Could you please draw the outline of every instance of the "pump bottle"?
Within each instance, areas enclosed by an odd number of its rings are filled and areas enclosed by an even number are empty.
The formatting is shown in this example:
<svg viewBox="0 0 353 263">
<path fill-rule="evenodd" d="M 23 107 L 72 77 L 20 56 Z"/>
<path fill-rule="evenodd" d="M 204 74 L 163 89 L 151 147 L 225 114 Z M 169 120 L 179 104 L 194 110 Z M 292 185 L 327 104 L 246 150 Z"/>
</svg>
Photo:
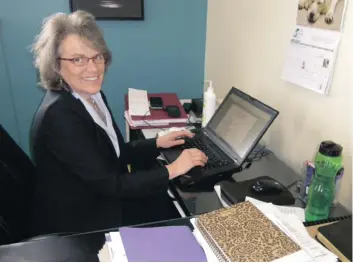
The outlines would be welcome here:
<svg viewBox="0 0 353 263">
<path fill-rule="evenodd" d="M 203 99 L 204 103 L 203 108 L 202 123 L 202 127 L 205 127 L 213 115 L 216 109 L 216 96 L 214 92 L 214 89 L 212 81 L 205 81 L 209 83 L 208 87 L 204 93 Z"/>
</svg>

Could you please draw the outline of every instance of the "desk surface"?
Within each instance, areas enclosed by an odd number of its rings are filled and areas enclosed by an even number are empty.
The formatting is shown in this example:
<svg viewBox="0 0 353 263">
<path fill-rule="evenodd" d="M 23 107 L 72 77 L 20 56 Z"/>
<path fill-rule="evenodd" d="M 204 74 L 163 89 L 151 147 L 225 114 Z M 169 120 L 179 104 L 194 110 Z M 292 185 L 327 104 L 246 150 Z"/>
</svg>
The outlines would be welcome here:
<svg viewBox="0 0 353 263">
<path fill-rule="evenodd" d="M 286 186 L 292 185 L 289 190 L 295 198 L 298 198 L 293 206 L 300 207 L 306 207 L 301 200 L 300 194 L 296 189 L 296 184 L 292 184 L 302 178 L 299 175 L 282 161 L 273 154 L 271 154 L 264 157 L 259 161 L 254 162 L 251 167 L 233 175 L 232 180 L 239 182 L 263 176 L 269 176 Z M 200 214 L 205 212 L 209 212 L 221 207 L 223 207 L 215 191 L 205 191 L 187 192 L 180 190 L 174 183 L 172 189 L 174 188 L 173 193 L 179 201 L 181 207 L 183 208 L 184 212 L 187 216 Z M 331 209 L 330 217 L 344 216 L 351 213 L 339 203 Z"/>
<path fill-rule="evenodd" d="M 292 186 L 288 188 L 296 200 L 293 206 L 305 208 L 305 204 L 301 200 L 300 192 L 297 191 L 295 182 L 303 179 L 302 177 L 286 164 L 278 158 L 275 154 L 271 153 L 258 161 L 254 161 L 249 169 L 245 169 L 240 172 L 233 175 L 232 180 L 239 182 L 263 176 L 269 176 L 276 180 L 284 186 Z M 208 189 L 204 191 L 202 189 L 195 191 L 191 191 L 185 192 L 178 188 L 176 184 L 172 183 L 170 189 L 174 195 L 178 202 L 178 206 L 182 209 L 183 214 L 189 216 L 201 214 L 207 212 L 213 211 L 223 206 L 213 188 L 207 187 Z M 330 217 L 344 216 L 351 213 L 339 203 L 331 209 Z M 145 130 L 141 130 L 141 138 L 153 138 L 158 131 L 158 129 L 154 130 L 149 129 Z"/>
<path fill-rule="evenodd" d="M 18 243 L 2 246 L 0 246 L 0 262 L 8 261 L 6 262 L 18 261 L 44 261 L 49 262 L 53 261 L 60 262 L 58 261 L 81 262 L 95 262 L 99 261 L 98 257 L 98 253 L 105 243 L 105 233 L 114 231 L 118 231 L 118 229 L 105 229 L 107 230 L 64 236 L 57 236 L 45 237 L 38 240 Z M 190 222 L 190 218 L 183 218 L 181 219 L 177 219 L 157 222 L 141 225 L 137 225 L 141 227 L 146 226 L 146 227 L 157 226 L 167 226 L 188 225 L 193 231 L 193 227 Z M 312 234 L 309 230 L 308 228 L 309 233 Z"/>
</svg>

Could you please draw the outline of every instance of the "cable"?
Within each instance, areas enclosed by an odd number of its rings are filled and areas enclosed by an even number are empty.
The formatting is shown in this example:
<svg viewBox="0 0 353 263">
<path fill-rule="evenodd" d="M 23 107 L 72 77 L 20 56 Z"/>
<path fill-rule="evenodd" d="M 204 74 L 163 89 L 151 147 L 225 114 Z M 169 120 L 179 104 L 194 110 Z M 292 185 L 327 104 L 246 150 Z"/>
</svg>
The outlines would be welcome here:
<svg viewBox="0 0 353 263">
<path fill-rule="evenodd" d="M 190 118 L 191 116 L 190 112 L 188 115 L 187 113 L 188 117 L 188 124 L 189 126 L 192 125 L 196 127 L 196 126 L 201 124 L 201 122 L 197 122 L 196 120 L 196 122 L 192 122 Z"/>
<path fill-rule="evenodd" d="M 263 157 L 273 153 L 271 151 L 267 149 L 265 145 L 261 146 L 259 145 L 254 148 L 254 149 L 250 154 L 245 161 L 251 163 L 256 161 L 260 161 Z M 259 148 L 261 149 L 256 149 Z"/>
<path fill-rule="evenodd" d="M 149 126 L 156 129 L 161 129 L 159 130 L 165 131 L 165 129 L 160 127 L 154 126 L 153 126 L 146 121 L 145 119 L 146 115 L 150 110 L 147 110 L 145 114 L 143 116 L 143 121 Z M 163 108 L 162 110 L 164 110 Z"/>
<path fill-rule="evenodd" d="M 152 128 L 159 129 L 163 131 L 167 130 L 166 129 L 161 127 L 155 126 L 152 125 L 145 120 L 146 114 L 151 110 L 147 110 L 145 114 L 143 116 L 143 120 L 146 124 Z M 195 125 L 199 123 L 192 123 L 190 120 L 190 115 L 188 115 L 188 120 L 189 124 Z M 165 111 L 166 111 L 166 108 L 162 108 L 164 109 L 159 109 Z M 152 109 L 155 110 L 157 109 Z"/>
<path fill-rule="evenodd" d="M 190 118 L 190 114 L 186 114 L 188 115 L 188 124 L 194 125 L 198 123 L 195 123 L 191 122 Z"/>
<path fill-rule="evenodd" d="M 296 197 L 295 200 L 300 200 L 298 201 L 302 202 L 302 204 L 306 205 L 306 202 L 304 201 L 300 198 Z"/>
<path fill-rule="evenodd" d="M 290 189 L 288 188 L 290 188 L 297 183 L 301 181 L 302 180 L 298 180 L 296 181 L 295 181 L 284 188 Z"/>
</svg>

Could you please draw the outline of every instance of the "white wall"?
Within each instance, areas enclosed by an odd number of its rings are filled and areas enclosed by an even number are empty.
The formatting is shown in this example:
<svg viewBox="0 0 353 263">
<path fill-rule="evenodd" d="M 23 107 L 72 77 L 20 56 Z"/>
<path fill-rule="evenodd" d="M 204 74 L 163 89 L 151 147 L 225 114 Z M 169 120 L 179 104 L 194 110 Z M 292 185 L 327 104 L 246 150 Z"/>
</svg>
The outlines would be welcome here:
<svg viewBox="0 0 353 263">
<path fill-rule="evenodd" d="M 352 68 L 353 46 L 353 5 L 348 3 L 345 21 L 344 31 L 330 94 L 327 96 L 321 95 L 281 80 L 281 73 L 287 48 L 296 23 L 297 0 L 242 0 L 208 0 L 207 32 L 205 74 L 206 78 L 213 80 L 217 97 L 222 98 L 232 86 L 239 88 L 279 110 L 280 114 L 266 136 L 265 141 L 275 154 L 299 172 L 302 168 L 304 160 L 313 158 L 321 141 L 329 139 L 341 144 L 344 148 L 345 166 L 346 170 L 339 199 L 347 208 L 352 209 L 352 125 L 353 121 L 351 109 L 353 76 Z"/>
</svg>

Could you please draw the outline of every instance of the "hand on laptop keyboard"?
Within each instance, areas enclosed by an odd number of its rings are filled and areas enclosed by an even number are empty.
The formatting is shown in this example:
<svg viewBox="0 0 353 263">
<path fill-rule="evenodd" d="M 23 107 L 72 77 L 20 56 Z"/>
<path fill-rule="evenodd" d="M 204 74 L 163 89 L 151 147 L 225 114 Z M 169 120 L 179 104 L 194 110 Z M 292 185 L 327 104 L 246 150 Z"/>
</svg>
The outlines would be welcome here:
<svg viewBox="0 0 353 263">
<path fill-rule="evenodd" d="M 203 166 L 196 166 L 189 170 L 188 175 L 191 176 L 195 176 L 202 175 L 202 173 L 209 169 L 210 169 L 223 166 L 229 164 L 229 161 L 226 160 L 220 156 L 210 147 L 203 143 L 203 141 L 199 139 L 196 135 L 194 138 L 184 138 L 185 142 L 184 144 L 180 146 L 183 150 L 190 149 L 197 149 L 204 153 L 207 156 L 208 160 Z"/>
<path fill-rule="evenodd" d="M 197 149 L 185 149 L 180 155 L 174 162 L 169 165 L 166 166 L 169 172 L 169 179 L 172 179 L 181 175 L 187 174 L 189 170 L 196 166 L 201 167 L 205 166 L 208 160 L 208 157 L 201 151 Z"/>
</svg>

